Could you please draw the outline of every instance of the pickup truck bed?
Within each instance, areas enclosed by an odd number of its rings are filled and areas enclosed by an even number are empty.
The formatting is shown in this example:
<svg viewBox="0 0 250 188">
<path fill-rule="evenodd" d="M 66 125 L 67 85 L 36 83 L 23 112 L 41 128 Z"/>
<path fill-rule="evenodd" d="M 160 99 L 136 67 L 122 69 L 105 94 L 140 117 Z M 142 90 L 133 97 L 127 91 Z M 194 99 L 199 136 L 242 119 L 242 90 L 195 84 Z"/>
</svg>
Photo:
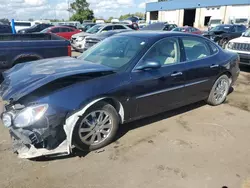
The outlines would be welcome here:
<svg viewBox="0 0 250 188">
<path fill-rule="evenodd" d="M 0 72 L 1 72 L 12 67 L 16 64 L 31 61 L 37 60 L 45 58 L 50 58 L 64 56 L 71 56 L 71 47 L 70 42 L 64 39 L 53 34 L 41 33 L 35 34 L 0 34 Z"/>
</svg>

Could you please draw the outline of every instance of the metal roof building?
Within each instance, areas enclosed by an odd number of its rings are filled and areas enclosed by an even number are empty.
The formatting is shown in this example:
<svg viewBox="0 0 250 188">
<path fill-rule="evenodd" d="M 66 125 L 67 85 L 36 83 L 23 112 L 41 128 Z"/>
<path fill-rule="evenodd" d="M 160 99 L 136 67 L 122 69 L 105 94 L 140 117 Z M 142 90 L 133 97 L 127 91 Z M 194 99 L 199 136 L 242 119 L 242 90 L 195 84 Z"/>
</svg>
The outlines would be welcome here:
<svg viewBox="0 0 250 188">
<path fill-rule="evenodd" d="M 229 23 L 238 18 L 250 20 L 250 0 L 169 0 L 163 1 L 165 0 L 157 2 L 147 3 L 146 6 L 147 17 L 147 21 L 166 21 L 174 23 L 181 26 L 184 25 L 189 25 L 199 27 L 203 27 L 207 25 L 210 19 L 215 19 L 219 20 L 220 19 L 222 23 Z"/>
<path fill-rule="evenodd" d="M 232 5 L 250 5 L 250 0 L 169 0 L 167 1 L 156 2 L 148 3 L 146 5 L 146 12 L 154 11 L 167 10 L 186 9 L 210 7 L 214 7 Z"/>
</svg>

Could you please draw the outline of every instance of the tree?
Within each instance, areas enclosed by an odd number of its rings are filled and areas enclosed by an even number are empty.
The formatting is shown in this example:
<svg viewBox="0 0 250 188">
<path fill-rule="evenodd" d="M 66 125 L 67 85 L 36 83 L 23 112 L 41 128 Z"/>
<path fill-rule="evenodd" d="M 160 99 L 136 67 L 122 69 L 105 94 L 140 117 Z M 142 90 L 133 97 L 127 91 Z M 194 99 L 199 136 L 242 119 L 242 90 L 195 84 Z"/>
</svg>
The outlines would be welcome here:
<svg viewBox="0 0 250 188">
<path fill-rule="evenodd" d="M 2 18 L 4 19 L 0 19 L 0 23 L 3 24 L 7 24 L 8 25 L 10 23 L 8 19 L 6 18 Z"/>
<path fill-rule="evenodd" d="M 89 3 L 86 2 L 86 0 L 74 0 L 76 1 L 70 4 L 71 10 L 69 11 L 73 12 L 73 14 L 71 18 L 69 19 L 72 21 L 78 21 L 82 23 L 85 20 L 90 20 L 94 19 L 94 14 L 92 10 L 90 9 L 89 8 Z"/>
<path fill-rule="evenodd" d="M 134 16 L 144 19 L 145 18 L 145 14 L 143 13 L 137 12 L 133 14 L 128 13 L 130 14 L 121 15 L 119 19 L 120 20 L 124 20 L 130 17 Z"/>
<path fill-rule="evenodd" d="M 111 22 L 112 19 L 114 19 L 114 17 L 109 17 L 109 20 L 108 18 L 107 22 Z"/>
<path fill-rule="evenodd" d="M 34 21 L 34 19 L 33 18 L 29 18 L 28 21 Z"/>
</svg>

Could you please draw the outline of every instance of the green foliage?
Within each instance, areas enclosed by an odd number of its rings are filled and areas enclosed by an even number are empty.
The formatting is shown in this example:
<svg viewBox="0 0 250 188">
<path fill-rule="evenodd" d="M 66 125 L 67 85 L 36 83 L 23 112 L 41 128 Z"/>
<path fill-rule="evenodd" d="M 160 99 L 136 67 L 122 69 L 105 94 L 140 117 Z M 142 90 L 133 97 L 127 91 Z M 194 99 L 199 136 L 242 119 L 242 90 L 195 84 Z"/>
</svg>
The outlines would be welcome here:
<svg viewBox="0 0 250 188">
<path fill-rule="evenodd" d="M 80 21 L 81 23 L 85 20 L 90 20 L 94 19 L 94 15 L 93 11 L 89 9 L 89 3 L 86 2 L 86 0 L 75 0 L 75 2 L 71 3 L 70 7 L 71 7 L 70 11 L 74 13 L 70 19 L 72 21 Z"/>
<path fill-rule="evenodd" d="M 60 20 L 58 19 L 50 19 L 51 22 L 60 22 Z"/>
<path fill-rule="evenodd" d="M 114 17 L 109 17 L 109 20 L 108 18 L 107 22 L 111 22 L 112 19 L 114 19 Z"/>
<path fill-rule="evenodd" d="M 96 18 L 93 18 L 92 21 L 94 24 L 96 22 Z"/>
</svg>

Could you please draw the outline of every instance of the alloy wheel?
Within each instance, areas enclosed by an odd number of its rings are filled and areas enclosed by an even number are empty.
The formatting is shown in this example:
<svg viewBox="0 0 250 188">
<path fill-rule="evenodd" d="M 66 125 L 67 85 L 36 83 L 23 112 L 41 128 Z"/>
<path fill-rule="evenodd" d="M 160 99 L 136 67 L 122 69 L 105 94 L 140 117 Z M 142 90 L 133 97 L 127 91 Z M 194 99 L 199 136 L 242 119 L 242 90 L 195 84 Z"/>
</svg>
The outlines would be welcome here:
<svg viewBox="0 0 250 188">
<path fill-rule="evenodd" d="M 85 118 L 81 121 L 78 132 L 80 138 L 83 143 L 90 145 L 95 145 L 99 144 L 108 138 L 110 134 L 113 127 L 111 115 L 107 112 L 103 110 L 96 110 L 98 111 L 94 111 L 85 116 Z"/>
<path fill-rule="evenodd" d="M 224 101 L 227 95 L 229 89 L 229 85 L 228 80 L 224 79 L 220 79 L 218 82 L 214 91 L 214 96 L 216 101 L 220 103 Z"/>
</svg>

